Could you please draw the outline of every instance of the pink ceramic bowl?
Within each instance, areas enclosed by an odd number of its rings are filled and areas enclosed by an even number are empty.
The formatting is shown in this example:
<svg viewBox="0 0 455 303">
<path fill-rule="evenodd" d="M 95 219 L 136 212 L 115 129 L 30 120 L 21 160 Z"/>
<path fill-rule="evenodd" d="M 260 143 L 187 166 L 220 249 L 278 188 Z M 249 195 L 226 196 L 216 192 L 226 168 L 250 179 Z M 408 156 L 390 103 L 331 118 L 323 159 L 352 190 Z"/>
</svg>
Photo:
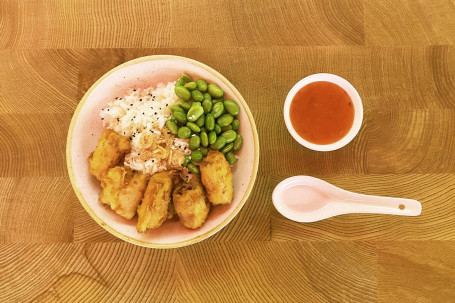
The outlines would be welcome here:
<svg viewBox="0 0 455 303">
<path fill-rule="evenodd" d="M 66 154 L 68 171 L 73 188 L 82 205 L 93 219 L 105 229 L 117 237 L 131 243 L 147 247 L 160 248 L 173 248 L 193 244 L 211 236 L 223 228 L 234 218 L 244 205 L 253 187 L 258 169 L 259 157 L 259 145 L 257 131 L 253 117 L 244 99 L 234 86 L 224 77 L 213 69 L 197 61 L 182 57 L 163 55 L 138 58 L 127 62 L 111 70 L 94 83 L 81 100 L 73 116 L 68 133 Z M 130 220 L 124 219 L 98 201 L 98 196 L 101 190 L 99 181 L 92 177 L 89 172 L 87 159 L 96 146 L 98 140 L 104 130 L 99 114 L 101 108 L 105 107 L 108 101 L 126 92 L 128 88 L 154 86 L 160 82 L 175 81 L 183 71 L 194 78 L 201 78 L 216 84 L 225 91 L 225 97 L 237 101 L 241 108 L 239 118 L 241 125 L 239 131 L 244 139 L 243 146 L 237 154 L 239 158 L 233 169 L 234 194 L 233 201 L 230 205 L 213 207 L 205 223 L 201 228 L 194 230 L 187 229 L 177 220 L 166 221 L 160 228 L 140 234 L 136 231 L 137 218 Z"/>
</svg>

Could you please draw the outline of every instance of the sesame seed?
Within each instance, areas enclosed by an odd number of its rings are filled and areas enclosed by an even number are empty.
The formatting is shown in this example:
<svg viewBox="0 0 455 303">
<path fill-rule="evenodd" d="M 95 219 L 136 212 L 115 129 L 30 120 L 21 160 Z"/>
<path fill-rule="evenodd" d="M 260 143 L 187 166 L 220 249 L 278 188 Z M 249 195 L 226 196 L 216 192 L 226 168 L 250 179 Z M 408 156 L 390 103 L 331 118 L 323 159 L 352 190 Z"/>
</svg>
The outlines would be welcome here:
<svg viewBox="0 0 455 303">
<path fill-rule="evenodd" d="M 144 111 L 142 114 L 145 115 Z"/>
<path fill-rule="evenodd" d="M 133 89 L 134 93 L 136 90 L 137 89 Z"/>
<path fill-rule="evenodd" d="M 141 99 L 138 100 L 141 101 L 142 101 L 142 97 Z"/>
<path fill-rule="evenodd" d="M 130 135 L 129 140 L 132 140 L 131 136 Z"/>
<path fill-rule="evenodd" d="M 122 98 L 119 98 L 119 100 L 122 100 Z"/>
<path fill-rule="evenodd" d="M 166 104 L 166 107 L 168 107 L 168 104 Z"/>
<path fill-rule="evenodd" d="M 130 106 L 133 106 L 133 104 L 130 104 Z"/>
<path fill-rule="evenodd" d="M 104 118 L 101 118 L 101 120 L 104 120 Z"/>
<path fill-rule="evenodd" d="M 109 111 L 109 108 L 106 110 Z"/>
</svg>

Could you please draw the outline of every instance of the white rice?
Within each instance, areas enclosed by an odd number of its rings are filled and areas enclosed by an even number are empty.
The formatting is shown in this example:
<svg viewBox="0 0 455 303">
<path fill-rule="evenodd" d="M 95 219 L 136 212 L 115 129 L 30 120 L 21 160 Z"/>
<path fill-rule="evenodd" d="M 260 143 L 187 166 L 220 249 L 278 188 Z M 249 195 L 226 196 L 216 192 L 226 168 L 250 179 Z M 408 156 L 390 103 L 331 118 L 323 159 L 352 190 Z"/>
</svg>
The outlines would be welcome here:
<svg viewBox="0 0 455 303">
<path fill-rule="evenodd" d="M 139 143 L 141 137 L 151 133 L 159 134 L 163 131 L 167 131 L 164 127 L 166 122 L 172 115 L 170 107 L 182 100 L 174 94 L 175 82 L 170 82 L 166 84 L 159 83 L 155 89 L 151 87 L 144 89 L 132 89 L 124 96 L 118 97 L 114 100 L 108 103 L 108 106 L 101 111 L 100 115 L 103 120 L 104 124 L 107 128 L 112 129 L 121 135 L 129 137 L 131 141 L 132 150 L 130 154 L 126 155 L 124 164 L 135 170 L 150 174 L 167 169 L 167 162 L 152 157 L 146 160 L 140 159 L 141 147 Z M 170 149 L 176 150 L 187 156 L 190 152 L 188 139 L 181 139 L 176 136 Z"/>
</svg>

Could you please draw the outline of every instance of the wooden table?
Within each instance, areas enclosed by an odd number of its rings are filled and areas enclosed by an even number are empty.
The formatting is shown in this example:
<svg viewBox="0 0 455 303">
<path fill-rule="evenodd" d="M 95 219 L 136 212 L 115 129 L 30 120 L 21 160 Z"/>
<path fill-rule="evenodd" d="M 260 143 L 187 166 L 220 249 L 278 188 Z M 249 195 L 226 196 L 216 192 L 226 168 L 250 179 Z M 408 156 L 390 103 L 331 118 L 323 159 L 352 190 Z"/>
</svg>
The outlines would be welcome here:
<svg viewBox="0 0 455 303">
<path fill-rule="evenodd" d="M 0 9 L 0 301 L 165 302 L 454 302 L 455 295 L 455 2 L 448 0 L 416 1 L 409 0 L 291 1 L 129 1 L 1 0 Z M 193 246 L 171 250 L 146 249 L 120 241 L 95 223 L 80 205 L 70 185 L 65 162 L 66 136 L 71 117 L 81 97 L 96 79 L 118 64 L 137 57 L 154 54 L 174 54 L 196 59 L 218 70 L 236 86 L 248 102 L 257 123 L 261 146 L 260 169 L 253 192 L 242 211 L 228 226 L 211 238 Z M 335 73 L 349 80 L 361 94 L 365 110 L 363 126 L 355 140 L 341 150 L 324 153 L 307 150 L 294 141 L 287 131 L 282 116 L 282 108 L 287 91 L 304 76 L 319 72 Z M 299 224 L 283 218 L 273 207 L 271 197 L 274 186 L 284 178 L 301 174 L 319 177 L 345 189 L 367 194 L 412 198 L 423 202 L 421 217 L 406 217 L 371 215 L 346 215 L 311 224 Z"/>
</svg>

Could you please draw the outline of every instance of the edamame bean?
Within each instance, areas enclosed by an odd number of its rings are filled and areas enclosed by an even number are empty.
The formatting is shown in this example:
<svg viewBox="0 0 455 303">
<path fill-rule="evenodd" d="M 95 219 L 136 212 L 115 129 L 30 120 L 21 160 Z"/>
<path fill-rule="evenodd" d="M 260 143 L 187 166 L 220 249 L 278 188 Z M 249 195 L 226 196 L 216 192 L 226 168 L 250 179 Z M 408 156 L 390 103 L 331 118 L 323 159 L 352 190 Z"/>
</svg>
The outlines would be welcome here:
<svg viewBox="0 0 455 303">
<path fill-rule="evenodd" d="M 197 86 L 196 82 L 192 81 L 193 82 L 189 82 L 184 85 L 184 87 L 191 91 L 195 90 Z"/>
<path fill-rule="evenodd" d="M 203 157 L 204 157 L 206 156 L 208 152 L 208 148 L 206 147 L 201 146 L 200 149 L 201 152 Z"/>
<path fill-rule="evenodd" d="M 182 73 L 180 78 L 184 80 L 184 82 L 191 82 L 192 80 L 192 78 L 186 74 L 184 73 Z"/>
<path fill-rule="evenodd" d="M 209 144 L 208 136 L 206 132 L 202 132 L 201 130 L 200 136 L 201 144 L 203 147 L 207 147 Z"/>
<path fill-rule="evenodd" d="M 194 106 L 188 111 L 187 116 L 188 121 L 193 122 L 194 122 L 202 115 L 204 111 L 202 107 L 203 106 Z"/>
<path fill-rule="evenodd" d="M 239 134 L 237 134 L 236 138 L 233 145 L 233 149 L 234 151 L 238 151 L 241 147 L 243 142 L 243 137 Z"/>
<path fill-rule="evenodd" d="M 183 78 L 180 77 L 176 82 L 176 86 L 183 86 L 185 83 L 183 79 Z"/>
<path fill-rule="evenodd" d="M 214 116 L 210 113 L 206 115 L 205 122 L 205 126 L 208 131 L 210 131 L 214 130 L 215 124 L 215 120 Z"/>
<path fill-rule="evenodd" d="M 236 132 L 232 130 L 229 130 L 224 132 L 220 135 L 226 139 L 226 143 L 229 143 L 234 142 L 237 136 Z"/>
<path fill-rule="evenodd" d="M 199 102 L 192 102 L 191 107 L 190 105 L 190 109 L 196 106 L 201 106 L 201 103 Z"/>
<path fill-rule="evenodd" d="M 191 131 L 188 127 L 184 126 L 185 127 L 181 127 L 178 131 L 178 137 L 182 139 L 189 138 L 191 135 Z"/>
<path fill-rule="evenodd" d="M 177 112 L 174 112 L 174 116 L 177 121 L 184 125 L 187 123 L 187 115 L 183 112 L 179 111 L 175 111 Z"/>
<path fill-rule="evenodd" d="M 189 101 L 191 97 L 191 94 L 189 90 L 183 86 L 175 86 L 174 91 L 177 96 L 184 101 Z"/>
<path fill-rule="evenodd" d="M 211 144 L 210 147 L 210 148 L 215 150 L 219 150 L 225 146 L 226 142 L 225 138 L 221 137 L 218 137 L 215 142 L 216 143 Z"/>
<path fill-rule="evenodd" d="M 221 133 L 222 131 L 222 130 L 220 126 L 216 124 L 214 128 L 214 130 L 217 135 Z"/>
<path fill-rule="evenodd" d="M 192 150 L 195 150 L 199 148 L 200 144 L 200 137 L 196 135 L 194 135 L 190 138 L 189 143 L 189 145 Z M 192 158 L 194 161 L 193 157 L 192 155 Z"/>
<path fill-rule="evenodd" d="M 227 125 L 229 126 L 221 127 L 221 131 L 223 132 L 227 131 L 232 130 L 232 126 L 231 125 Z"/>
<path fill-rule="evenodd" d="M 201 159 L 202 161 L 203 156 L 202 152 L 199 150 L 193 150 L 191 154 L 191 157 L 192 161 L 199 162 Z"/>
<path fill-rule="evenodd" d="M 173 116 L 170 117 L 172 118 L 168 119 L 174 122 L 176 121 L 175 117 Z"/>
<path fill-rule="evenodd" d="M 225 100 L 223 103 L 225 108 L 227 112 L 233 116 L 235 116 L 239 114 L 240 112 L 240 108 L 237 103 L 232 100 Z"/>
<path fill-rule="evenodd" d="M 202 127 L 204 125 L 205 121 L 205 115 L 203 114 L 195 121 L 197 122 L 195 122 L 198 127 Z"/>
<path fill-rule="evenodd" d="M 212 108 L 212 102 L 210 100 L 206 99 L 205 98 L 202 102 L 202 106 L 204 110 L 205 115 L 206 114 L 210 113 L 210 112 Z"/>
<path fill-rule="evenodd" d="M 204 93 L 203 95 L 205 100 L 206 99 L 212 101 L 212 98 L 210 94 L 209 93 Z"/>
<path fill-rule="evenodd" d="M 167 120 L 165 123 L 166 126 L 171 134 L 176 135 L 177 135 L 178 129 L 178 127 L 176 123 L 170 120 Z"/>
<path fill-rule="evenodd" d="M 232 152 L 227 152 L 225 155 L 225 157 L 227 161 L 230 165 L 234 165 L 237 161 L 237 160 L 235 156 Z"/>
<path fill-rule="evenodd" d="M 177 104 L 173 105 L 170 107 L 171 112 L 179 111 L 184 112 L 183 108 L 182 108 Z"/>
<path fill-rule="evenodd" d="M 217 86 L 218 85 L 211 83 L 213 84 L 208 84 L 208 93 L 214 98 L 222 98 L 224 94 L 223 90 Z"/>
<path fill-rule="evenodd" d="M 189 129 L 195 133 L 199 133 L 200 131 L 200 129 L 198 125 L 192 122 L 188 122 L 186 125 Z"/>
<path fill-rule="evenodd" d="M 200 79 L 196 80 L 196 82 L 198 91 L 203 92 L 205 92 L 207 90 L 207 86 L 208 86 L 206 82 L 204 80 Z"/>
<path fill-rule="evenodd" d="M 213 114 L 214 118 L 217 118 L 221 116 L 223 112 L 224 108 L 224 106 L 222 102 L 220 102 L 213 105 L 211 113 Z"/>
<path fill-rule="evenodd" d="M 188 155 L 185 155 L 184 159 L 185 159 L 183 163 L 182 162 L 182 166 L 186 166 L 190 163 L 191 159 L 192 158 Z"/>
<path fill-rule="evenodd" d="M 232 125 L 232 129 L 235 131 L 237 131 L 240 126 L 240 121 L 238 119 L 234 119 L 234 120 L 231 125 Z"/>
<path fill-rule="evenodd" d="M 217 124 L 221 126 L 219 127 L 223 127 L 222 128 L 227 126 L 231 124 L 233 121 L 234 120 L 232 115 L 228 114 L 224 114 L 220 116 L 217 121 Z"/>
<path fill-rule="evenodd" d="M 183 101 L 179 103 L 180 107 L 184 109 L 186 112 L 190 109 L 192 104 Z"/>
<path fill-rule="evenodd" d="M 212 131 L 208 134 L 208 138 L 209 144 L 214 144 L 216 141 L 217 140 L 217 136 L 215 132 L 213 131 Z"/>
<path fill-rule="evenodd" d="M 233 143 L 228 143 L 230 144 L 227 144 L 219 151 L 224 154 L 232 150 L 233 146 Z"/>
<path fill-rule="evenodd" d="M 199 174 L 200 170 L 199 172 L 199 167 L 192 163 L 189 163 L 187 166 L 188 169 L 190 173 L 197 174 Z"/>
<path fill-rule="evenodd" d="M 220 99 L 213 99 L 212 102 L 214 104 L 218 103 L 223 102 L 224 99 L 222 98 L 218 98 Z"/>
<path fill-rule="evenodd" d="M 207 129 L 203 126 L 201 128 L 200 126 L 201 132 L 205 132 L 208 133 Z"/>
<path fill-rule="evenodd" d="M 193 100 L 198 102 L 202 102 L 204 99 L 203 94 L 198 90 L 193 90 L 191 93 Z"/>
</svg>

